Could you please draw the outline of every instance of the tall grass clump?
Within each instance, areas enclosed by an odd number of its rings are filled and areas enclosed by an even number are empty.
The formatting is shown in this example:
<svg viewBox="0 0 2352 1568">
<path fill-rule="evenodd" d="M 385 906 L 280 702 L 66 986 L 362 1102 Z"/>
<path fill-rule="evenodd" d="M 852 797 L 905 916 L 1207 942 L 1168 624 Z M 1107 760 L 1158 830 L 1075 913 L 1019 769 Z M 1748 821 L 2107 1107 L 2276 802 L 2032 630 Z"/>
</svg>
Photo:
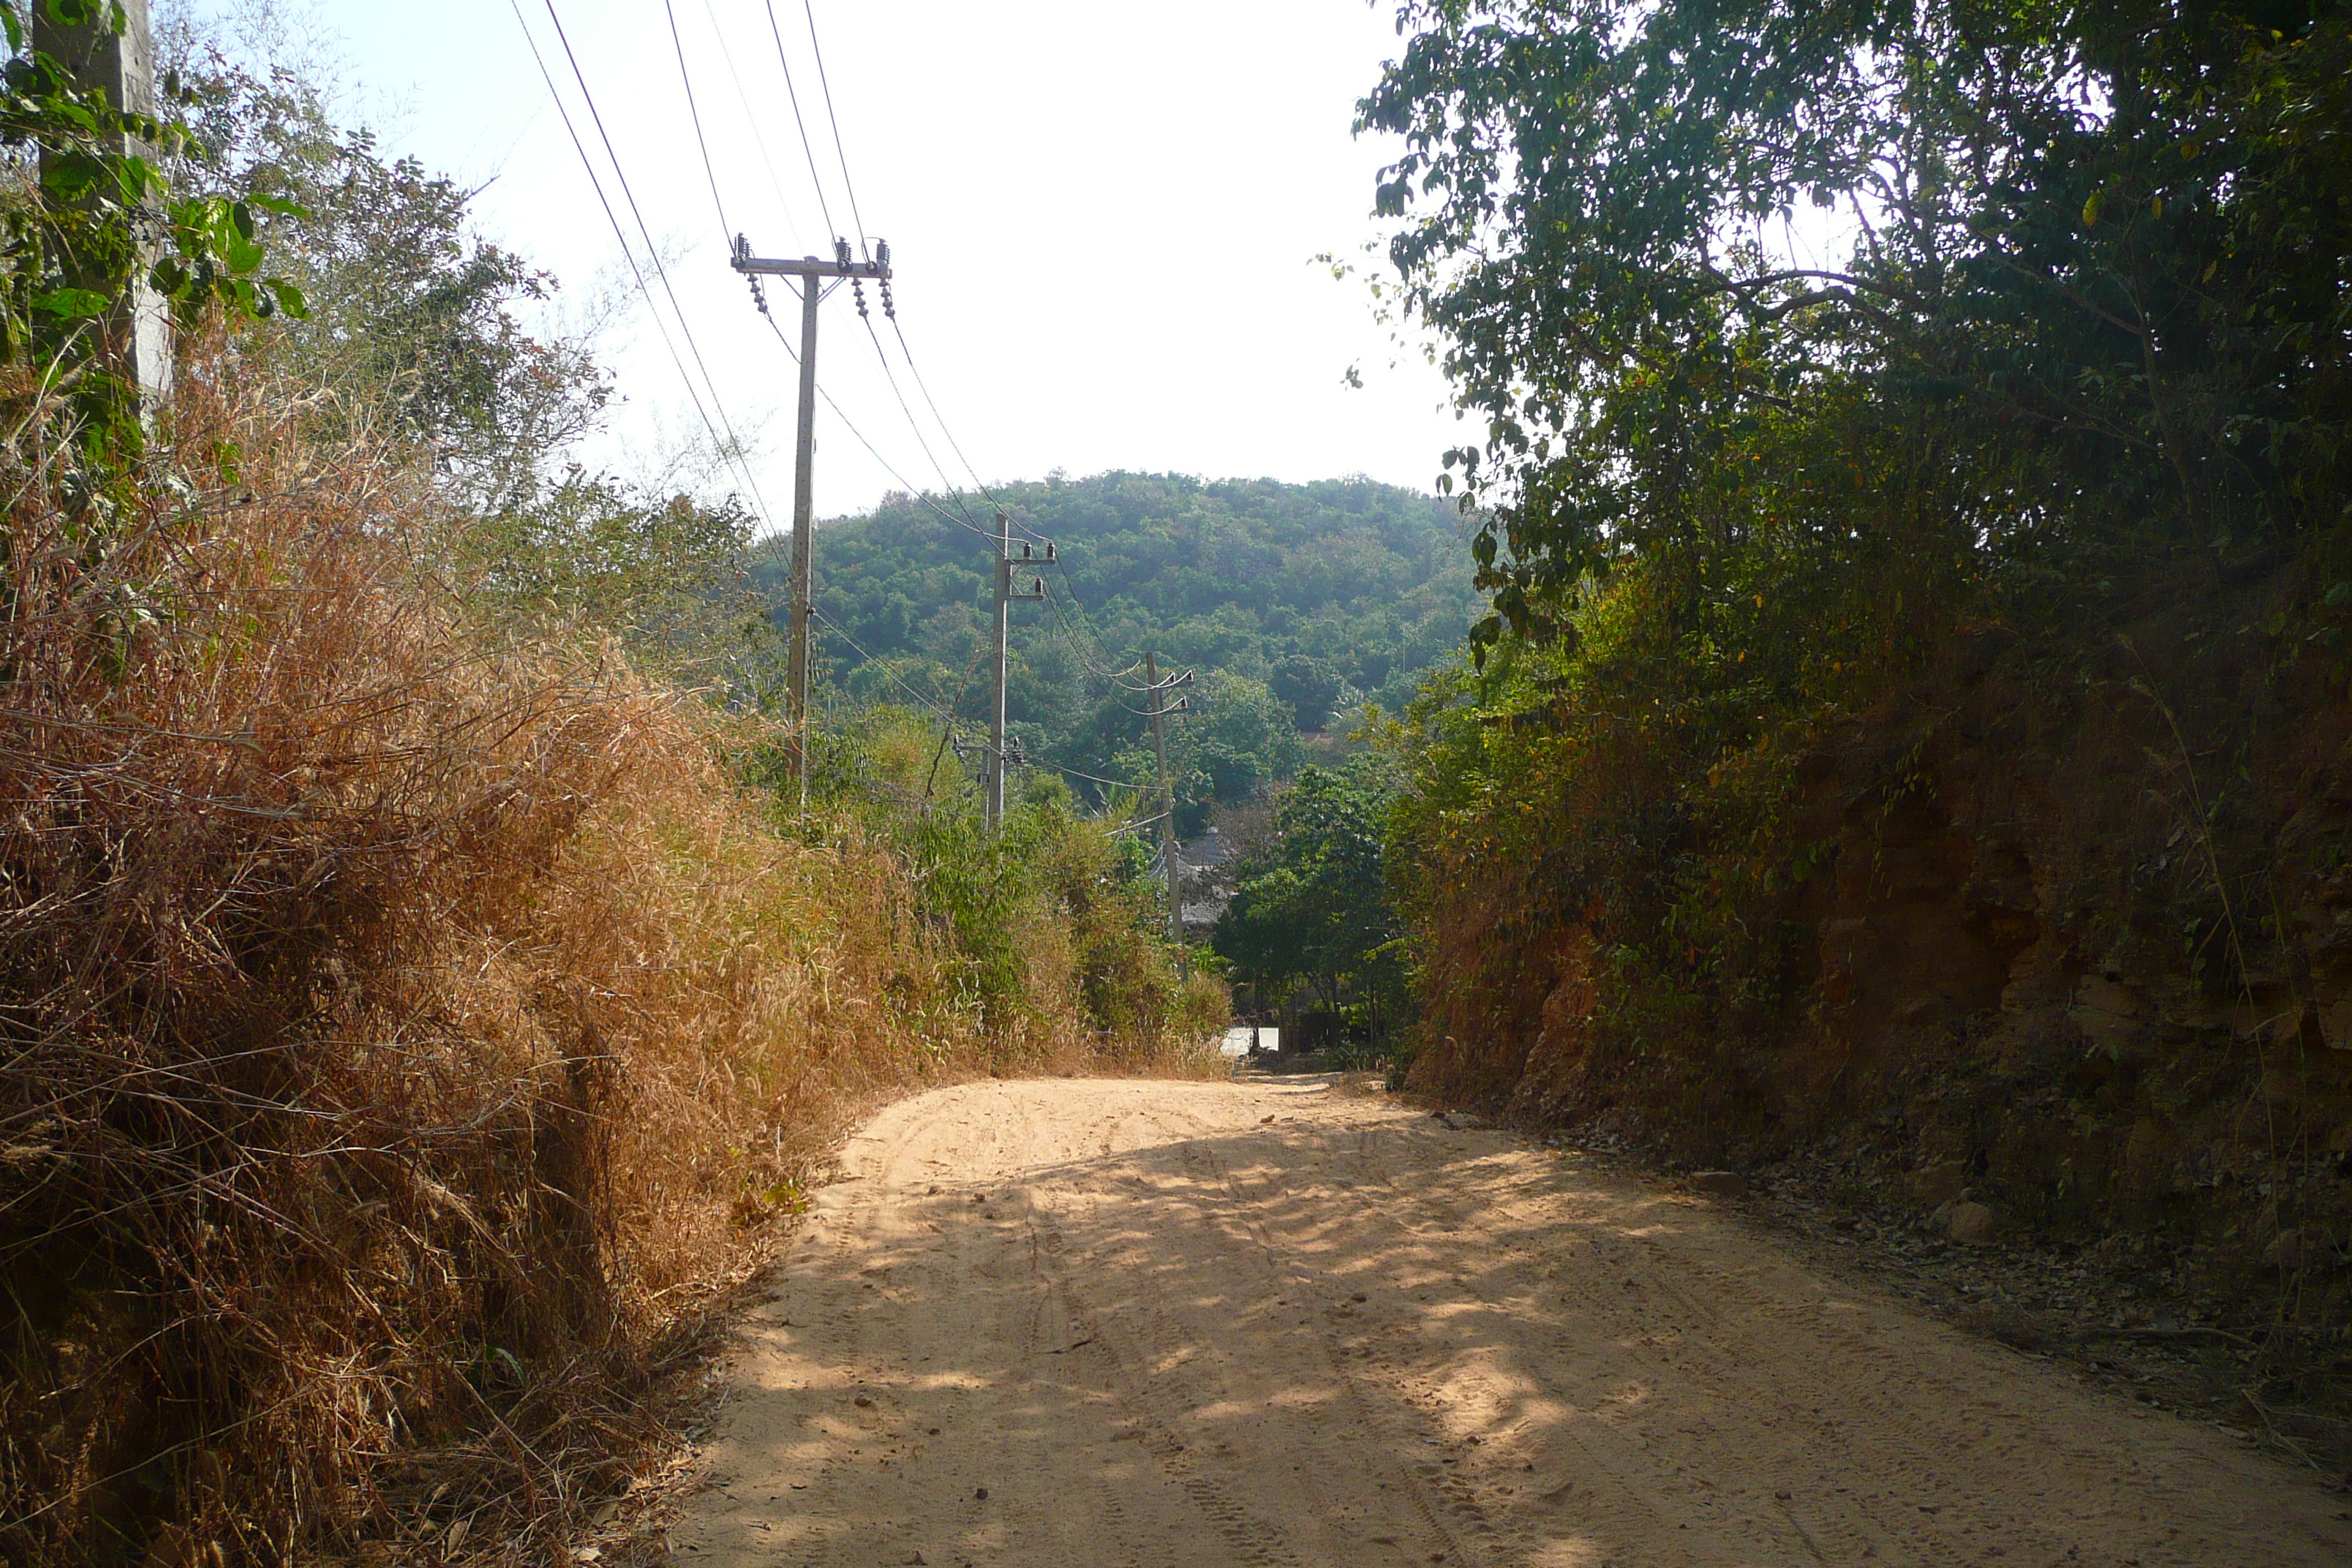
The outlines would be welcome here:
<svg viewBox="0 0 2352 1568">
<path fill-rule="evenodd" d="M 314 407 L 226 350 L 193 366 L 140 471 L 99 489 L 82 484 L 68 420 L 23 381 L 5 392 L 6 604 L 0 616 L 0 1557 L 16 1563 L 242 1563 L 535 1553 L 625 1478 L 650 1377 L 766 1215 L 790 1205 L 845 1108 L 885 1088 L 985 1068 L 1003 1048 L 951 932 L 925 916 L 919 869 L 863 826 L 786 834 L 736 764 L 766 743 L 757 725 L 641 678 L 607 641 L 560 626 L 484 619 L 440 569 L 447 520 L 427 474 L 359 440 L 319 450 Z"/>
</svg>

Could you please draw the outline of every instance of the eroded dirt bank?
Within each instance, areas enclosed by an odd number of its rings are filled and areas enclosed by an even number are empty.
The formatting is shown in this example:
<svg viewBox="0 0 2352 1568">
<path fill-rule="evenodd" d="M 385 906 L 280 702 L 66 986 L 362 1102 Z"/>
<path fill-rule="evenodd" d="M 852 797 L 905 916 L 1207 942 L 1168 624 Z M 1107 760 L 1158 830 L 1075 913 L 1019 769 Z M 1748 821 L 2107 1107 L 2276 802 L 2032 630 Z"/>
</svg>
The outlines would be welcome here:
<svg viewBox="0 0 2352 1568">
<path fill-rule="evenodd" d="M 1478 1564 L 2082 1563 L 2338 1565 L 2352 1559 L 2347 1503 L 2228 1434 L 2081 1386 L 2053 1365 L 1975 1340 L 1876 1294 L 1814 1273 L 1733 1216 L 1493 1132 L 1463 1131 L 1399 1106 L 1296 1079 L 1231 1084 L 1071 1080 L 966 1085 L 898 1104 L 862 1130 L 733 1358 L 702 1492 L 672 1535 L 680 1560 L 709 1564 Z"/>
</svg>

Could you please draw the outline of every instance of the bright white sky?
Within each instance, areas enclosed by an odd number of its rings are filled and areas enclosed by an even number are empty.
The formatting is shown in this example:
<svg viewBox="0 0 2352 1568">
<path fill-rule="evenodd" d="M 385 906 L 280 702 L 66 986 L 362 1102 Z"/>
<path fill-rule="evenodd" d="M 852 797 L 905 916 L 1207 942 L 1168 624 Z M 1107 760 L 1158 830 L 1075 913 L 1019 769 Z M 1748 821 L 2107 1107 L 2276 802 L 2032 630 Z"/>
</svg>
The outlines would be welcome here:
<svg viewBox="0 0 2352 1568">
<path fill-rule="evenodd" d="M 1362 279 L 1337 281 L 1310 258 L 1327 249 L 1362 261 L 1375 174 L 1393 149 L 1349 135 L 1353 105 L 1400 46 L 1388 0 L 1199 0 L 1150 6 L 1109 0 L 813 0 L 842 140 L 867 231 L 890 240 L 906 338 L 963 450 L 988 480 L 1122 468 L 1301 480 L 1356 472 L 1426 490 L 1444 448 L 1463 438 L 1437 373 L 1376 322 Z M 620 251 L 507 0 L 315 0 L 386 143 L 482 190 L 480 226 L 584 294 L 618 272 Z M 775 526 L 790 521 L 793 370 L 728 265 L 661 0 L 556 0 L 557 9 L 729 416 L 754 449 L 757 483 Z M 825 226 L 784 86 L 766 0 L 672 0 L 729 223 L 766 256 L 829 252 L 833 232 L 855 236 L 801 0 L 772 0 L 834 218 Z M 941 483 L 893 398 L 845 289 L 824 304 L 819 378 L 887 461 L 919 486 Z M 677 371 L 642 305 L 607 349 L 625 400 L 604 466 L 699 426 Z M 820 405 L 818 515 L 866 508 L 897 482 Z M 542 0 L 521 5 L 591 153 L 603 155 Z M 940 462 L 962 474 L 900 364 L 899 380 Z M 770 300 L 796 342 L 798 302 L 772 282 Z M 625 226 L 632 219 L 606 168 L 606 189 Z"/>
</svg>

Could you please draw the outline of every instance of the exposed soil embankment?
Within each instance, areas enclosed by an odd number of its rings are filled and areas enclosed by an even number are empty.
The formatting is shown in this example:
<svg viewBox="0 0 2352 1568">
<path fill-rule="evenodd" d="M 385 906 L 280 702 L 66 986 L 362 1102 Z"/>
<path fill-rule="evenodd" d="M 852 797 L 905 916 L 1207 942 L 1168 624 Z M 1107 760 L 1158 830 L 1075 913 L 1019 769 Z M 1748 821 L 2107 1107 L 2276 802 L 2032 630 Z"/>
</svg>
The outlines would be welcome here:
<svg viewBox="0 0 2352 1568">
<path fill-rule="evenodd" d="M 1681 1158 L 1755 1167 L 1795 1155 L 1855 1199 L 1896 1200 L 1920 1223 L 1963 1245 L 2035 1236 L 2136 1285 L 2113 1298 L 2117 1326 L 2214 1327 L 2263 1345 L 2266 1398 L 2323 1402 L 2344 1381 L 2352 1204 L 2352 712 L 2325 613 L 2290 576 L 2218 586 L 2210 575 L 2158 585 L 2108 625 L 2030 639 L 1998 626 L 1963 635 L 1936 674 L 1815 737 L 1798 766 L 1794 816 L 1808 869 L 1777 902 L 1743 917 L 1778 931 L 1776 973 L 1750 973 L 1680 1038 L 1632 1040 L 1598 1009 L 1590 931 L 1563 926 L 1535 1034 L 1441 1042 L 1415 1065 L 1415 1086 L 1540 1121 L 1610 1121 L 1654 1140 Z M 2341 1449 L 2339 1425 L 2302 1434 Z"/>
</svg>

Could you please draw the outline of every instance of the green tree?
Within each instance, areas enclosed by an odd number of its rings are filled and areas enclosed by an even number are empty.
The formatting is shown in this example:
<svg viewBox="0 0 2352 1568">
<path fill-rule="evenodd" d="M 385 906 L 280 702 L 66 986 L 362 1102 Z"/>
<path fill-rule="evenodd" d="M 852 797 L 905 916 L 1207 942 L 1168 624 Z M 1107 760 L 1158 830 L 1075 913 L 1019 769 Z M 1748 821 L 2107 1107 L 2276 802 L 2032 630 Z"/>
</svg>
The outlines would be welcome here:
<svg viewBox="0 0 2352 1568">
<path fill-rule="evenodd" d="M 1324 661 L 1301 654 L 1291 654 L 1275 664 L 1267 683 L 1276 698 L 1292 708 L 1298 729 L 1303 731 L 1320 731 L 1329 719 L 1345 686 L 1339 677 Z"/>
<path fill-rule="evenodd" d="M 778 640 L 748 582 L 751 517 L 735 496 L 698 497 L 682 486 L 635 483 L 587 468 L 570 455 L 595 432 L 608 403 L 611 381 L 594 355 L 594 331 L 549 330 L 556 281 L 471 228 L 468 193 L 411 158 L 386 155 L 373 132 L 340 121 L 331 68 L 276 30 L 266 5 L 231 14 L 253 47 L 233 48 L 220 27 L 169 19 L 159 31 L 158 53 L 176 85 L 170 173 L 177 184 L 210 196 L 252 189 L 272 199 L 255 222 L 312 307 L 303 321 L 277 324 L 259 356 L 293 384 L 328 393 L 304 400 L 322 441 L 390 439 L 407 458 L 429 466 L 450 509 L 449 561 L 490 616 L 522 614 L 612 631 L 667 674 L 754 703 L 771 695 Z"/>
<path fill-rule="evenodd" d="M 1276 805 L 1274 839 L 1265 855 L 1243 866 L 1241 880 L 1213 934 L 1214 951 L 1233 963 L 1234 979 L 1257 988 L 1261 997 L 1278 998 L 1304 982 L 1328 1010 L 1337 1011 L 1352 1004 L 1356 1021 L 1374 1037 L 1385 1037 L 1402 1021 L 1404 984 L 1396 942 L 1402 929 L 1388 896 L 1383 842 L 1391 795 L 1380 757 L 1360 753 L 1338 769 L 1306 766 Z"/>
<path fill-rule="evenodd" d="M 2340 266 L 2352 237 L 2352 139 L 2345 135 L 2352 16 L 2340 4 L 2111 5 L 1796 5 L 1787 1 L 1409 0 L 1400 13 L 1410 43 L 1361 107 L 1362 124 L 1404 136 L 1407 150 L 1379 189 L 1409 308 L 1438 332 L 1462 399 L 1486 417 L 1483 440 L 1448 455 L 1454 476 L 1495 508 L 1475 551 L 1496 611 L 1477 636 L 1557 628 L 1575 585 L 1638 554 L 1708 556 L 1739 544 L 1749 510 L 1731 466 L 1761 430 L 1834 403 L 1902 432 L 1888 447 L 1900 500 L 1847 522 L 1910 534 L 1909 549 L 2092 579 L 2152 541 L 2214 552 L 2339 521 L 2351 452 L 2352 346 Z M 1815 260 L 1785 226 L 1805 213 L 1835 214 L 1852 247 Z M 1704 566 L 1685 574 L 1696 616 Z"/>
<path fill-rule="evenodd" d="M 238 64 L 218 40 L 186 24 L 165 28 L 159 44 L 179 89 L 173 178 L 184 187 L 210 195 L 250 189 L 276 202 L 259 219 L 273 250 L 315 307 L 297 329 L 277 334 L 272 350 L 294 378 L 338 392 L 318 415 L 354 430 L 394 433 L 435 468 L 456 501 L 483 514 L 528 508 L 543 498 L 552 460 L 595 427 L 611 391 L 588 335 L 546 337 L 525 328 L 523 313 L 545 315 L 557 284 L 518 255 L 470 231 L 467 192 L 411 158 L 385 156 L 372 132 L 338 123 L 324 81 L 282 63 Z"/>
</svg>

